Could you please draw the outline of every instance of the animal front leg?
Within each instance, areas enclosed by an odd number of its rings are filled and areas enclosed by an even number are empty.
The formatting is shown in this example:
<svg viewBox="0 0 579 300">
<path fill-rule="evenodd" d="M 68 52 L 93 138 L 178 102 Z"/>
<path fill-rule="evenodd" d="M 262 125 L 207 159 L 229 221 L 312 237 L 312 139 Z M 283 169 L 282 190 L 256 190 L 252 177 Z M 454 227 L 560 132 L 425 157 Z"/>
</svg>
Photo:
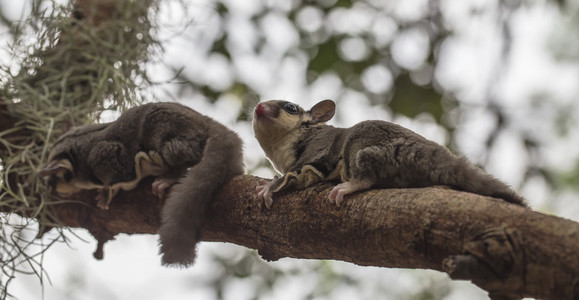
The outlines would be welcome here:
<svg viewBox="0 0 579 300">
<path fill-rule="evenodd" d="M 97 189 L 97 194 L 95 197 L 95 199 L 97 203 L 97 207 L 104 210 L 108 210 L 113 197 L 115 196 L 118 191 L 119 190 L 112 187 L 103 187 L 105 188 L 101 188 Z"/>
<path fill-rule="evenodd" d="M 108 190 L 107 188 L 103 188 L 101 189 L 97 189 L 97 194 L 95 197 L 95 199 L 97 203 L 97 207 L 104 210 L 108 210 L 109 208 L 109 204 L 110 202 L 108 198 L 109 194 Z"/>
<path fill-rule="evenodd" d="M 270 208 L 273 202 L 272 194 L 288 188 L 304 189 L 323 180 L 324 176 L 321 172 L 310 165 L 305 165 L 301 170 L 288 172 L 282 178 L 275 177 L 269 182 L 263 179 L 259 181 L 256 190 L 258 194 L 259 205 L 265 203 L 267 208 Z"/>
<path fill-rule="evenodd" d="M 134 159 L 135 163 L 135 176 L 132 180 L 116 182 L 114 184 L 110 184 L 110 180 L 105 181 L 105 186 L 103 189 L 99 189 L 99 193 L 96 198 L 98 207 L 104 209 L 108 209 L 110 203 L 115 195 L 121 190 L 129 191 L 135 189 L 140 181 L 147 176 L 157 176 L 166 173 L 167 167 L 158 153 L 153 151 L 145 152 L 141 151 L 136 154 Z M 175 183 L 178 179 L 171 179 L 174 181 L 166 181 L 153 183 L 153 193 L 156 195 L 160 195 L 161 198 L 164 197 L 165 190 Z"/>
<path fill-rule="evenodd" d="M 136 178 L 137 182 L 143 178 L 149 176 L 157 176 L 166 173 L 168 169 L 161 156 L 157 152 L 153 151 L 148 151 L 148 153 L 141 151 L 136 154 L 135 159 L 135 168 Z"/>
<path fill-rule="evenodd" d="M 256 191 L 258 192 L 258 206 L 261 207 L 264 202 L 266 206 L 269 210 L 273 202 L 272 194 L 273 196 L 273 191 L 272 187 L 278 182 L 279 178 L 279 177 L 275 176 L 272 180 L 269 181 L 265 179 L 262 179 L 258 180 L 258 183 L 256 187 Z"/>
</svg>

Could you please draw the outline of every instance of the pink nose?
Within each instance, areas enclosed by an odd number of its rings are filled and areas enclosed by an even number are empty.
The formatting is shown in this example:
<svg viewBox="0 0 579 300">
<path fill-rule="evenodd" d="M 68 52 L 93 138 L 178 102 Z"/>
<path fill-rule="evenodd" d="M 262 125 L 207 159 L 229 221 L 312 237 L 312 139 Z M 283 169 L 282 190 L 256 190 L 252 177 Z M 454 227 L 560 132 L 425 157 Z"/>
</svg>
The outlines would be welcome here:
<svg viewBox="0 0 579 300">
<path fill-rule="evenodd" d="M 267 108 L 266 104 L 262 103 L 259 103 L 255 108 L 254 113 L 258 116 L 264 115 L 266 112 Z"/>
</svg>

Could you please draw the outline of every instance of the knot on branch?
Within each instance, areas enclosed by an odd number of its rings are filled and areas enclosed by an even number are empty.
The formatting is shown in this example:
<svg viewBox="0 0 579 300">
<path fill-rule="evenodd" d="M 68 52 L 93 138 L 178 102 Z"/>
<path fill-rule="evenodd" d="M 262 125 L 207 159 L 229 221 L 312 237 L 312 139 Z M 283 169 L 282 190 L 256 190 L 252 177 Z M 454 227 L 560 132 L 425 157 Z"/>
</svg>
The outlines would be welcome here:
<svg viewBox="0 0 579 300">
<path fill-rule="evenodd" d="M 490 229 L 474 237 L 472 241 L 464 245 L 464 255 L 459 255 L 451 256 L 443 260 L 443 270 L 449 274 L 452 279 L 457 279 L 470 280 L 475 284 L 488 291 L 491 299 L 520 299 L 525 287 L 525 253 L 522 244 L 522 239 L 520 234 L 515 228 L 504 226 Z"/>
</svg>

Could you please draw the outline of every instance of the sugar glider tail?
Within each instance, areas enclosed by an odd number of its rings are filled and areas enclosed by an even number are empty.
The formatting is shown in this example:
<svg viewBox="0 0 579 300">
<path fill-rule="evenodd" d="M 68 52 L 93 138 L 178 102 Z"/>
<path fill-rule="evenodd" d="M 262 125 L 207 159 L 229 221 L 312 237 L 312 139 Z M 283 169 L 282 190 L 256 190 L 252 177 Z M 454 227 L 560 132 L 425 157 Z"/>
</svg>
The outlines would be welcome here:
<svg viewBox="0 0 579 300">
<path fill-rule="evenodd" d="M 502 199 L 508 202 L 521 206 L 528 207 L 526 200 L 507 185 L 494 177 L 468 162 L 466 158 L 461 157 L 456 161 L 458 165 L 455 168 L 454 176 L 449 180 L 448 185 L 452 186 L 457 189 L 478 194 Z"/>
<path fill-rule="evenodd" d="M 162 264 L 166 266 L 187 267 L 194 263 L 196 256 L 196 245 L 200 240 L 200 230 L 205 220 L 206 214 L 212 200 L 223 185 L 235 176 L 244 173 L 242 150 L 242 142 L 236 134 L 228 130 L 216 128 L 217 134 L 211 134 L 206 143 L 201 161 L 192 167 L 172 188 L 161 213 L 161 225 L 159 230 L 162 259 Z"/>
</svg>

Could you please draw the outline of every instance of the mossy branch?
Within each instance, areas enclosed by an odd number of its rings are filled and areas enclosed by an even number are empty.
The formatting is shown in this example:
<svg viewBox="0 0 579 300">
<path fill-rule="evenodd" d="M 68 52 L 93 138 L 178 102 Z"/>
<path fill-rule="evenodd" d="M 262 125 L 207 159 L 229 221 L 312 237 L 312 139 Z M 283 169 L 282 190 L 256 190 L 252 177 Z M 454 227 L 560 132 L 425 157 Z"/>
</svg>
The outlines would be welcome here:
<svg viewBox="0 0 579 300">
<path fill-rule="evenodd" d="M 57 218 L 49 208 L 61 201 L 51 196 L 48 187 L 36 174 L 39 168 L 45 165 L 49 148 L 57 137 L 70 127 L 96 121 L 104 110 L 122 110 L 142 102 L 141 89 L 149 86 L 150 82 L 143 64 L 150 60 L 154 51 L 160 44 L 155 38 L 154 14 L 157 10 L 157 0 L 75 0 L 64 6 L 55 4 L 43 10 L 34 9 L 29 19 L 22 22 L 14 22 L 10 32 L 15 34 L 11 46 L 12 61 L 19 62 L 8 66 L 0 66 L 1 79 L 0 98 L 0 212 L 11 212 L 0 215 L 0 255 L 2 259 L 0 266 L 0 300 L 8 296 L 7 285 L 17 272 L 43 273 L 38 253 L 27 253 L 26 249 L 35 242 L 21 232 L 28 226 L 27 220 L 34 219 L 41 225 L 42 230 L 57 225 Z M 14 223 L 10 213 L 27 217 Z M 47 249 L 50 243 L 39 246 L 41 252 Z"/>
</svg>

